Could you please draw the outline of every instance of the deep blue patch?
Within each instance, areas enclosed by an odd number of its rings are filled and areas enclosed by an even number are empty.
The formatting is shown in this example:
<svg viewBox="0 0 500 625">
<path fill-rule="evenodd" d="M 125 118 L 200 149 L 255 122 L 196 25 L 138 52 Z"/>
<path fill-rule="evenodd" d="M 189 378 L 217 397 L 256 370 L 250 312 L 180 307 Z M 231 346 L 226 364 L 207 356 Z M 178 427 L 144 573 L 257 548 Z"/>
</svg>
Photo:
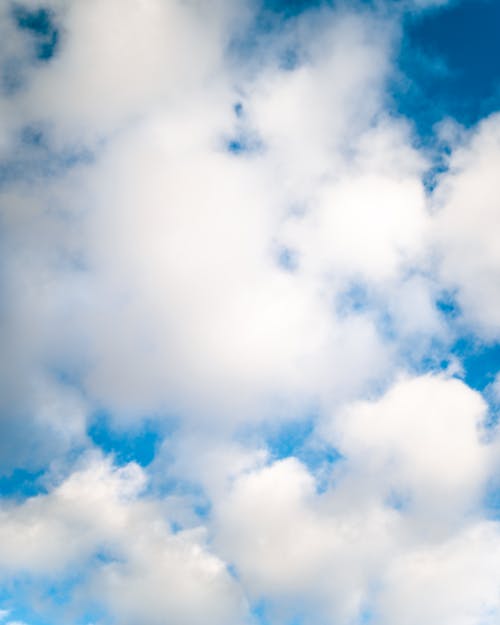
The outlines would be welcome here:
<svg viewBox="0 0 500 625">
<path fill-rule="evenodd" d="M 439 183 L 440 177 L 448 171 L 448 164 L 445 159 L 447 153 L 449 153 L 447 146 L 439 146 L 439 151 L 435 154 L 433 165 L 424 173 L 422 181 L 423 182 L 426 193 L 430 195 Z"/>
<path fill-rule="evenodd" d="M 268 430 L 265 442 L 273 461 L 279 460 L 291 457 L 297 458 L 316 477 L 316 488 L 318 493 L 324 492 L 328 487 L 332 465 L 340 461 L 343 457 L 337 449 L 325 442 L 314 437 L 314 419 L 310 418 L 282 422 L 270 431 Z"/>
<path fill-rule="evenodd" d="M 44 135 L 42 130 L 36 126 L 32 126 L 28 125 L 21 129 L 21 143 L 30 146 L 34 146 L 38 147 L 44 145 Z"/>
<path fill-rule="evenodd" d="M 46 8 L 40 8 L 32 10 L 20 5 L 13 7 L 13 17 L 19 29 L 29 32 L 33 36 L 35 56 L 39 61 L 49 61 L 56 53 L 59 40 L 59 32 L 54 22 L 54 17 L 52 12 Z"/>
<path fill-rule="evenodd" d="M 453 354 L 460 358 L 463 364 L 465 372 L 465 380 L 468 385 L 475 389 L 482 391 L 488 384 L 492 383 L 496 375 L 500 370 L 500 343 L 488 344 L 480 343 L 472 337 L 466 337 L 458 340 L 451 350 Z"/>
<path fill-rule="evenodd" d="M 454 319 L 460 315 L 461 311 L 458 303 L 455 294 L 447 291 L 441 293 L 436 302 L 436 306 L 440 313 L 446 317 L 450 319 Z"/>
<path fill-rule="evenodd" d="M 236 117 L 241 118 L 243 115 L 244 110 L 241 102 L 238 102 L 234 104 L 233 109 L 236 116 Z"/>
<path fill-rule="evenodd" d="M 262 6 L 264 10 L 275 12 L 288 17 L 297 15 L 307 10 L 327 4 L 331 4 L 331 2 L 325 2 L 325 0 L 263 0 Z"/>
<path fill-rule="evenodd" d="M 408 13 L 404 23 L 404 38 L 399 60 L 399 68 L 403 75 L 393 84 L 396 107 L 399 112 L 414 120 L 422 137 L 431 136 L 433 125 L 445 117 L 452 117 L 468 127 L 500 107 L 500 3 L 496 0 L 463 0 L 432 11 Z"/>
<path fill-rule="evenodd" d="M 4 476 L 0 476 L 0 497 L 11 498 L 23 498 L 32 497 L 47 492 L 40 478 L 44 475 L 44 470 L 34 471 L 29 471 L 22 469 L 15 469 L 8 475 Z"/>
<path fill-rule="evenodd" d="M 124 430 L 113 427 L 110 417 L 107 413 L 98 412 L 93 418 L 88 434 L 92 441 L 107 454 L 113 454 L 118 465 L 134 462 L 144 467 L 151 463 L 154 458 L 156 450 L 162 439 L 162 432 L 158 425 L 152 421 L 145 421 L 140 429 Z"/>
<path fill-rule="evenodd" d="M 239 156 L 245 154 L 253 154 L 261 151 L 263 147 L 262 144 L 257 137 L 253 136 L 242 131 L 232 137 L 228 138 L 225 142 L 225 149 L 230 153 L 236 156 Z"/>
<path fill-rule="evenodd" d="M 228 141 L 227 146 L 228 151 L 234 154 L 239 154 L 245 151 L 246 151 L 245 145 L 243 140 L 241 139 L 232 139 Z"/>
</svg>

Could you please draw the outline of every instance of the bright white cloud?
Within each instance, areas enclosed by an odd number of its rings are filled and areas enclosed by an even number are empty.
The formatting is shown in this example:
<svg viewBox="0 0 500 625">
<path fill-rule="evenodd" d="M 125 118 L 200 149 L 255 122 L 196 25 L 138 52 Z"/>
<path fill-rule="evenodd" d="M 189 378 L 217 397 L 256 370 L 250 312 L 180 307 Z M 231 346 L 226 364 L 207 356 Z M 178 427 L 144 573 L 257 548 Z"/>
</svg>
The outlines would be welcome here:
<svg viewBox="0 0 500 625">
<path fill-rule="evenodd" d="M 0 511 L 0 553 L 2 577 L 30 574 L 41 580 L 47 576 L 52 580 L 69 574 L 70 570 L 83 572 L 87 580 L 74 598 L 81 601 L 85 598 L 110 609 L 121 622 L 142 622 L 153 625 L 168 619 L 185 624 L 212 623 L 234 623 L 243 618 L 246 607 L 243 598 L 222 561 L 206 550 L 203 529 L 172 533 L 163 509 L 155 502 L 139 496 L 147 478 L 137 465 L 131 464 L 117 469 L 101 458 L 90 458 L 86 465 L 72 474 L 47 494 L 31 498 L 20 504 L 5 503 Z"/>
<path fill-rule="evenodd" d="M 418 375 L 410 371 L 440 358 L 464 325 L 483 339 L 498 339 L 500 301 L 495 188 L 500 132 L 496 115 L 469 131 L 442 124 L 440 137 L 452 146 L 449 166 L 432 194 L 423 183 L 433 159 L 416 147 L 409 122 L 388 113 L 387 90 L 404 10 L 418 10 L 441 2 L 408 2 L 391 12 L 383 2 L 374 7 L 321 7 L 260 30 L 256 3 L 150 0 L 31 1 L 27 8 L 47 7 L 60 35 L 55 55 L 49 61 L 33 60 L 33 32 L 16 28 L 12 12 L 0 7 L 0 30 L 6 69 L 15 64 L 19 81 L 1 94 L 0 153 L 6 164 L 0 195 L 2 230 L 0 401 L 0 470 L 11 480 L 12 468 L 45 469 L 46 494 L 0 501 L 0 576 L 48 593 L 46 586 L 75 579 L 63 620 L 94 607 L 118 625 L 233 625 L 255 623 L 250 603 L 264 600 L 270 625 L 288 623 L 299 615 L 305 624 L 359 625 L 368 619 L 389 625 L 493 625 L 498 621 L 498 522 L 489 518 L 483 502 L 496 478 L 498 438 L 482 395 L 451 375 L 462 370 L 454 355 L 446 372 Z M 131 462 L 120 467 L 96 453 L 87 428 L 103 409 L 125 438 L 148 416 L 173 425 L 147 470 Z M 309 458 L 290 437 L 288 458 L 266 443 L 265 433 L 304 418 L 311 422 L 311 449 L 340 453 L 337 461 Z M 443 292 L 452 292 L 463 314 L 453 322 L 436 305 Z M 14 609 L 0 617 L 18 618 Z"/>
<path fill-rule="evenodd" d="M 500 297 L 498 272 L 499 264 L 499 253 L 495 235 L 499 223 L 500 215 L 495 189 L 500 156 L 500 117 L 493 115 L 468 134 L 461 144 L 454 151 L 449 162 L 449 171 L 441 180 L 436 198 L 436 209 L 435 225 L 438 250 L 442 257 L 441 272 L 450 290 L 456 290 L 456 298 L 463 312 L 464 321 L 486 339 L 496 339 L 499 335 L 500 320 L 498 302 Z"/>
<path fill-rule="evenodd" d="M 333 439 L 344 456 L 333 472 L 329 490 L 318 493 L 312 474 L 293 458 L 242 474 L 233 484 L 227 497 L 222 500 L 217 516 L 217 540 L 223 553 L 233 562 L 253 597 L 267 597 L 274 601 L 278 615 L 307 605 L 306 612 L 313 623 L 331 619 L 339 623 L 355 622 L 367 609 L 384 622 L 435 623 L 463 618 L 463 623 L 476 623 L 482 614 L 498 619 L 497 604 L 498 586 L 492 573 L 498 546 L 498 524 L 472 520 L 492 469 L 491 459 L 496 450 L 481 440 L 480 426 L 486 410 L 481 397 L 457 380 L 428 376 L 399 382 L 379 400 L 352 404 L 334 418 Z M 486 585 L 479 581 L 459 595 L 451 588 L 466 584 L 469 567 L 485 569 Z M 426 587 L 435 599 L 422 604 L 421 597 Z"/>
</svg>

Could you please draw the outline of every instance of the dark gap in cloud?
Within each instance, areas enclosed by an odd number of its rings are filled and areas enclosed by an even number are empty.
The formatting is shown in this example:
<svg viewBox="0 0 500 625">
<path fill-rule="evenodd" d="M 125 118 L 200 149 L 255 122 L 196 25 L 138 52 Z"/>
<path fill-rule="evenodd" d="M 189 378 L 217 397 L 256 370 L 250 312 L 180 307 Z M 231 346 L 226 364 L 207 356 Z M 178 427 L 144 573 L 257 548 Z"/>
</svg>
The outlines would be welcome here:
<svg viewBox="0 0 500 625">
<path fill-rule="evenodd" d="M 472 336 L 460 338 L 454 345 L 451 352 L 461 360 L 465 371 L 465 381 L 468 385 L 477 390 L 482 391 L 490 384 L 494 381 L 496 375 L 500 370 L 500 343 L 492 343 L 488 344 L 482 343 Z"/>
<path fill-rule="evenodd" d="M 246 147 L 243 139 L 230 139 L 227 144 L 227 150 L 232 153 L 237 155 L 241 153 L 246 151 Z"/>
<path fill-rule="evenodd" d="M 59 43 L 60 35 L 59 31 L 55 24 L 53 13 L 47 8 L 41 7 L 34 10 L 22 5 L 14 5 L 12 12 L 13 16 L 18 28 L 27 32 L 33 37 L 35 55 L 36 59 L 44 62 L 48 61 L 56 54 Z"/>
<path fill-rule="evenodd" d="M 445 318 L 450 319 L 455 319 L 462 314 L 461 310 L 456 298 L 456 293 L 448 291 L 443 291 L 439 296 L 436 302 L 436 306 L 439 311 Z"/>
<path fill-rule="evenodd" d="M 288 421 L 281 424 L 274 430 L 267 435 L 266 442 L 268 448 L 275 459 L 283 459 L 292 456 L 297 457 L 301 452 L 307 440 L 314 431 L 314 421 L 310 418 L 307 418 L 298 420 Z"/>
<path fill-rule="evenodd" d="M 324 492 L 328 486 L 331 466 L 344 458 L 336 448 L 326 442 L 317 440 L 314 435 L 315 423 L 315 418 L 311 417 L 281 422 L 265 432 L 265 443 L 273 461 L 294 457 L 304 464 L 307 468 L 316 478 L 316 488 L 318 493 Z"/>
<path fill-rule="evenodd" d="M 469 127 L 500 107 L 500 39 L 498 35 L 500 22 L 500 3 L 495 0 L 461 0 L 431 11 L 407 13 L 404 22 L 404 39 L 398 62 L 400 74 L 393 83 L 392 90 L 397 112 L 413 119 L 422 138 L 427 139 L 433 136 L 433 125 L 445 117 L 452 117 L 465 126 Z"/>
<path fill-rule="evenodd" d="M 485 495 L 483 501 L 483 505 L 490 520 L 500 521 L 500 485 L 497 478 L 491 479 L 487 486 Z"/>
<path fill-rule="evenodd" d="M 262 152 L 263 146 L 259 140 L 244 133 L 241 133 L 229 138 L 225 142 L 225 150 L 234 156 L 251 155 Z"/>
<path fill-rule="evenodd" d="M 45 137 L 44 132 L 41 128 L 35 125 L 29 125 L 22 128 L 20 134 L 20 139 L 22 144 L 30 146 L 39 147 L 45 147 L 46 145 Z"/>
<path fill-rule="evenodd" d="M 441 148 L 441 150 L 435 155 L 434 162 L 430 169 L 425 172 L 422 180 L 424 185 L 425 191 L 430 196 L 439 183 L 441 176 L 448 171 L 448 165 L 444 157 L 448 152 L 447 148 Z"/>
<path fill-rule="evenodd" d="M 0 476 L 0 498 L 18 499 L 22 499 L 35 496 L 47 492 L 47 491 L 41 479 L 44 474 L 44 470 L 31 471 L 25 469 L 17 468 L 7 475 Z"/>
<path fill-rule="evenodd" d="M 132 429 L 119 429 L 113 425 L 110 415 L 104 412 L 98 412 L 93 417 L 87 433 L 92 442 L 107 454 L 112 454 L 119 465 L 135 462 L 141 466 L 146 467 L 153 461 L 157 450 L 163 438 L 163 433 L 158 424 L 151 420 L 144 421 L 139 429 L 136 427 Z"/>
<path fill-rule="evenodd" d="M 333 6 L 334 2 L 331 0 L 262 0 L 261 10 L 264 12 L 269 12 L 278 14 L 283 17 L 288 18 L 297 16 L 306 11 L 324 6 Z"/>
<path fill-rule="evenodd" d="M 236 102 L 233 106 L 233 110 L 237 118 L 241 118 L 243 116 L 244 112 L 243 104 L 240 102 Z"/>
</svg>

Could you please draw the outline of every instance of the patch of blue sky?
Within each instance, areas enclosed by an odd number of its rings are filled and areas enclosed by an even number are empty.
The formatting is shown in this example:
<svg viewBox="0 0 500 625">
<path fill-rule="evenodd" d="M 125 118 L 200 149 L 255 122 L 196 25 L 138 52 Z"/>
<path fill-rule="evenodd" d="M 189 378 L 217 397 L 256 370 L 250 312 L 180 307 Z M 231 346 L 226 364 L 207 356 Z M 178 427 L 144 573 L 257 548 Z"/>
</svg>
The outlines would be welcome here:
<svg viewBox="0 0 500 625">
<path fill-rule="evenodd" d="M 276 614 L 272 604 L 268 599 L 263 598 L 251 604 L 250 613 L 257 625 L 270 625 L 270 623 L 276 622 Z M 304 622 L 304 618 L 300 611 L 291 608 L 287 611 L 294 612 L 286 617 L 280 616 L 278 621 L 284 625 L 302 625 Z"/>
<path fill-rule="evenodd" d="M 251 607 L 250 612 L 252 616 L 259 625 L 269 625 L 270 621 L 267 614 L 269 608 L 268 604 L 265 600 L 261 600 L 254 603 Z"/>
<path fill-rule="evenodd" d="M 392 92 L 397 112 L 413 120 L 421 137 L 425 140 L 433 136 L 435 124 L 444 118 L 451 117 L 467 127 L 476 123 L 479 119 L 500 108 L 500 39 L 497 34 L 500 21 L 500 3 L 496 0 L 460 0 L 431 11 L 409 13 L 405 16 L 403 41 L 398 60 L 399 74 L 392 86 Z"/>
<path fill-rule="evenodd" d="M 438 296 L 435 303 L 437 308 L 442 315 L 449 320 L 455 319 L 461 315 L 461 310 L 456 297 L 456 293 L 449 291 L 442 291 Z"/>
<path fill-rule="evenodd" d="M 243 137 L 237 137 L 227 140 L 227 150 L 231 153 L 237 155 L 248 151 L 247 146 Z"/>
<path fill-rule="evenodd" d="M 264 146 L 257 136 L 250 132 L 248 132 L 243 129 L 239 129 L 235 134 L 225 139 L 224 144 L 227 151 L 233 155 L 237 156 L 250 155 L 263 152 Z"/>
<path fill-rule="evenodd" d="M 87 433 L 92 442 L 105 453 L 112 455 L 116 464 L 124 465 L 133 461 L 143 467 L 148 466 L 154 459 L 158 448 L 164 438 L 169 432 L 172 425 L 167 425 L 160 419 L 144 419 L 139 426 L 128 428 L 117 425 L 115 420 L 106 411 L 98 411 L 91 418 Z"/>
<path fill-rule="evenodd" d="M 496 482 L 492 482 L 487 486 L 485 494 L 483 500 L 483 506 L 486 513 L 489 518 L 496 521 L 500 521 L 500 485 L 496 479 Z"/>
<path fill-rule="evenodd" d="M 86 601 L 83 605 L 78 598 L 79 590 L 85 583 L 90 573 L 96 570 L 96 565 L 104 566 L 113 560 L 109 558 L 105 560 L 99 560 L 92 558 L 89 562 L 75 570 L 67 570 L 56 577 L 52 575 L 43 577 L 26 575 L 6 580 L 0 588 L 0 610 L 9 611 L 4 622 L 18 622 L 30 625 L 51 625 L 68 623 L 68 616 L 74 625 L 84 625 L 95 622 L 104 623 L 108 620 L 104 611 L 92 602 Z"/>
<path fill-rule="evenodd" d="M 492 384 L 500 371 L 500 343 L 496 342 L 488 343 L 478 339 L 474 334 L 462 334 L 451 345 L 434 339 L 427 347 L 423 356 L 418 357 L 418 350 L 415 351 L 416 357 L 407 348 L 405 356 L 407 362 L 416 374 L 431 373 L 455 370 L 454 376 L 460 378 L 470 387 L 482 393 L 489 406 L 489 410 L 484 425 L 491 430 L 498 423 L 500 411 L 500 402 L 496 393 L 492 391 Z M 453 319 L 458 313 L 454 305 L 450 303 L 445 305 L 445 314 Z"/>
<path fill-rule="evenodd" d="M 472 336 L 463 336 L 456 341 L 451 350 L 452 354 L 456 356 L 462 363 L 464 370 L 464 378 L 467 384 L 473 388 L 482 391 L 490 384 L 494 381 L 495 377 L 500 371 L 500 344 L 496 342 L 489 343 L 485 343 Z"/>
<path fill-rule="evenodd" d="M 244 108 L 242 103 L 241 102 L 237 102 L 233 105 L 233 109 L 234 113 L 237 118 L 241 118 L 244 114 Z"/>
<path fill-rule="evenodd" d="M 448 171 L 448 151 L 447 146 L 441 146 L 437 141 L 437 149 L 430 155 L 432 163 L 428 170 L 424 172 L 422 179 L 425 192 L 429 196 L 434 190 L 439 183 L 441 176 Z"/>
<path fill-rule="evenodd" d="M 283 422 L 274 427 L 267 433 L 266 440 L 266 445 L 273 459 L 281 459 L 292 456 L 299 456 L 303 453 L 304 448 L 314 431 L 315 420 L 311 416 L 306 418 Z"/>
<path fill-rule="evenodd" d="M 10 474 L 4 475 L 0 475 L 0 498 L 16 499 L 23 499 L 46 493 L 47 491 L 43 479 L 45 473 L 43 469 L 35 471 L 31 471 L 20 468 L 16 468 Z"/>
<path fill-rule="evenodd" d="M 44 62 L 48 61 L 56 54 L 60 36 L 59 31 L 55 23 L 54 16 L 50 9 L 42 6 L 34 8 L 29 8 L 20 4 L 14 4 L 12 8 L 12 15 L 18 28 L 30 34 L 33 42 L 33 53 L 36 60 Z"/>
<path fill-rule="evenodd" d="M 288 18 L 294 17 L 306 11 L 323 6 L 332 6 L 334 2 L 327 0 L 263 0 L 261 4 L 262 11 L 276 13 L 283 17 Z"/>
<path fill-rule="evenodd" d="M 316 420 L 312 415 L 302 418 L 284 421 L 266 427 L 263 433 L 265 444 L 270 456 L 270 461 L 275 461 L 293 457 L 299 460 L 314 476 L 316 480 L 316 488 L 318 493 L 324 492 L 328 486 L 333 465 L 342 459 L 340 452 L 330 444 L 318 438 L 315 434 L 315 424 Z"/>
<path fill-rule="evenodd" d="M 36 610 L 30 607 L 38 600 L 37 591 L 29 580 L 9 580 L 4 582 L 0 588 L 0 610 L 7 610 L 7 615 L 3 622 L 24 623 L 28 625 L 54 625 L 54 619 L 45 614 L 41 614 L 41 610 Z"/>
</svg>

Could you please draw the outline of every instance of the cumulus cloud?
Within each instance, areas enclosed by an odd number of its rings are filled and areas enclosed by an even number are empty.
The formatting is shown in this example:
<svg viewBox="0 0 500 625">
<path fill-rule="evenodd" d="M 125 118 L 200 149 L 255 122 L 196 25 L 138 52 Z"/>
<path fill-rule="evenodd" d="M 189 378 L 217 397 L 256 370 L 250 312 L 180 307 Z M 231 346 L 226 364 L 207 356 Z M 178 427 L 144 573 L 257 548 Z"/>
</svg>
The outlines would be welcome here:
<svg viewBox="0 0 500 625">
<path fill-rule="evenodd" d="M 234 623 L 244 616 L 245 604 L 240 592 L 221 560 L 206 550 L 203 529 L 172 533 L 164 510 L 156 502 L 140 496 L 147 478 L 137 465 L 130 464 L 120 468 L 113 467 L 109 461 L 97 457 L 90 460 L 47 494 L 31 498 L 21 503 L 4 504 L 0 513 L 0 534 L 1 574 L 3 578 L 21 578 L 27 574 L 39 579 L 57 579 L 79 571 L 85 581 L 73 599 L 76 604 L 86 600 L 109 608 L 121 622 L 161 623 L 167 618 L 180 623 Z"/>
<path fill-rule="evenodd" d="M 453 618 L 463 618 L 465 623 L 479 622 L 480 614 L 496 613 L 497 587 L 490 570 L 485 575 L 492 585 L 478 583 L 457 599 L 450 589 L 465 583 L 471 557 L 475 567 L 494 567 L 498 540 L 496 523 L 474 518 L 494 467 L 495 447 L 482 441 L 480 428 L 485 411 L 484 400 L 458 380 L 427 376 L 401 381 L 377 401 L 354 402 L 333 418 L 330 432 L 342 455 L 326 490 L 319 492 L 312 473 L 295 459 L 288 459 L 241 474 L 222 501 L 217 516 L 218 545 L 238 569 L 244 583 L 255 598 L 269 597 L 277 614 L 284 618 L 290 610 L 304 610 L 311 622 L 356 622 L 369 612 L 377 622 L 453 622 Z M 425 583 L 437 599 L 420 605 Z"/>
<path fill-rule="evenodd" d="M 500 155 L 500 118 L 494 114 L 464 136 L 453 152 L 449 164 L 449 171 L 441 180 L 436 198 L 436 210 L 435 224 L 437 244 L 442 256 L 441 273 L 450 290 L 456 292 L 456 299 L 462 311 L 464 322 L 487 340 L 497 339 L 499 330 L 498 302 L 498 250 L 493 237 L 500 217 L 495 195 L 495 180 Z"/>
<path fill-rule="evenodd" d="M 498 168 L 499 124 L 495 115 L 468 131 L 448 122 L 438 132 L 449 153 L 434 190 L 427 183 L 435 155 L 419 147 L 410 121 L 394 113 L 389 87 L 405 13 L 443 3 L 421 2 L 321 5 L 286 16 L 253 2 L 136 0 L 32 1 L 0 7 L 1 62 L 0 201 L 2 230 L 0 398 L 0 472 L 17 496 L 0 500 L 0 578 L 11 593 L 4 619 L 29 620 L 19 607 L 27 588 L 37 599 L 35 608 L 57 621 L 158 625 L 290 623 L 356 625 L 367 622 L 414 625 L 489 625 L 498 621 L 498 524 L 485 503 L 497 478 L 496 419 L 482 394 L 454 376 L 464 375 L 453 341 L 466 332 L 485 342 L 498 339 L 495 173 Z M 132 437 L 147 423 L 159 424 L 152 463 L 143 468 L 116 449 L 115 430 Z M 37 497 L 15 493 L 15 469 L 41 474 Z M 99 441 L 92 429 L 97 422 L 107 431 Z M 295 423 L 306 423 L 305 432 L 293 439 Z M 277 444 L 268 433 L 284 429 Z"/>
</svg>

